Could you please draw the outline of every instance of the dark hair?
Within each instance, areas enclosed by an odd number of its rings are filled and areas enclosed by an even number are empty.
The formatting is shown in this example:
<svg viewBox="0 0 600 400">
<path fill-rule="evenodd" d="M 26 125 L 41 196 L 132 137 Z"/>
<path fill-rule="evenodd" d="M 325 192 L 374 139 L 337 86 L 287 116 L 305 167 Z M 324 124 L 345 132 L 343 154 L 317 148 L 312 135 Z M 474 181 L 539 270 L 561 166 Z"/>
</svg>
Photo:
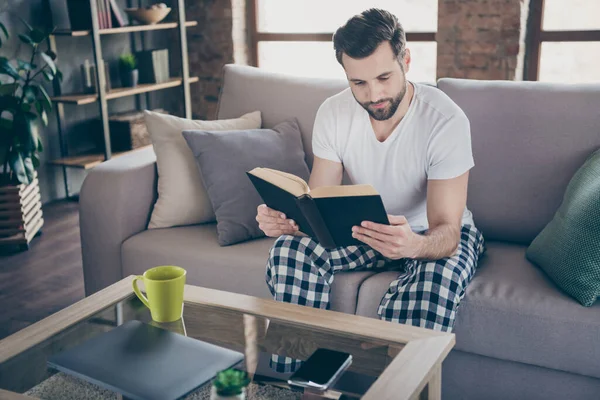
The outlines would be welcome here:
<svg viewBox="0 0 600 400">
<path fill-rule="evenodd" d="M 389 41 L 396 57 L 399 58 L 404 56 L 406 41 L 404 29 L 398 20 L 396 16 L 387 11 L 375 8 L 371 8 L 349 19 L 342 27 L 338 28 L 333 37 L 334 48 L 338 62 L 342 65 L 342 56 L 344 53 L 353 58 L 360 59 L 371 55 L 380 44 L 385 41 Z"/>
</svg>

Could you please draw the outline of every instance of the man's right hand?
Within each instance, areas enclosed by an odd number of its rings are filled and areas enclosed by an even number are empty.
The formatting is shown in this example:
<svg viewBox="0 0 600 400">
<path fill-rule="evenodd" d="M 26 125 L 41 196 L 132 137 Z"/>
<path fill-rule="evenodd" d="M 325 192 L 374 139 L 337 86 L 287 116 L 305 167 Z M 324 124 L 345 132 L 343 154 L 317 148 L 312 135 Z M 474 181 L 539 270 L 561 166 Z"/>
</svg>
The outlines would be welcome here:
<svg viewBox="0 0 600 400">
<path fill-rule="evenodd" d="M 264 204 L 258 205 L 256 219 L 259 223 L 259 227 L 267 236 L 276 238 L 282 235 L 293 235 L 297 233 L 299 229 L 295 221 L 289 219 L 281 212 L 271 209 Z"/>
</svg>

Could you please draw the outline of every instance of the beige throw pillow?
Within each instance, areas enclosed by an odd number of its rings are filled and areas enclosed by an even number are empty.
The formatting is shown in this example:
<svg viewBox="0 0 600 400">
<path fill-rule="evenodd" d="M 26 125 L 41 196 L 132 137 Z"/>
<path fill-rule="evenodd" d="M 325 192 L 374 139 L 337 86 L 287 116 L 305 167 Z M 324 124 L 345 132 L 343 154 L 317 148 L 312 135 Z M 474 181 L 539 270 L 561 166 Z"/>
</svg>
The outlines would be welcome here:
<svg viewBox="0 0 600 400">
<path fill-rule="evenodd" d="M 249 113 L 235 119 L 209 121 L 192 120 L 153 112 L 145 110 L 145 121 L 157 159 L 158 179 L 158 198 L 153 210 L 148 229 L 187 225 L 209 222 L 215 220 L 215 215 L 194 157 L 182 134 L 183 130 L 219 131 L 257 129 L 261 128 L 261 115 L 260 111 Z"/>
</svg>

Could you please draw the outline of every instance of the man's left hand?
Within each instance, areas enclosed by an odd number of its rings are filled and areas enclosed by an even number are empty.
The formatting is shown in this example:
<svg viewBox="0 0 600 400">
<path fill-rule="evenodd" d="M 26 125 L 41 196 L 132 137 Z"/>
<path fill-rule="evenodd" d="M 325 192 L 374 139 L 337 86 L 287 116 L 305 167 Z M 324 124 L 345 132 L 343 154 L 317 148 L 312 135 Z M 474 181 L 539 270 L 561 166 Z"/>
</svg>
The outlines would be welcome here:
<svg viewBox="0 0 600 400">
<path fill-rule="evenodd" d="M 367 221 L 363 221 L 360 226 L 353 226 L 353 237 L 368 245 L 389 259 L 414 258 L 418 252 L 418 247 L 420 243 L 420 236 L 412 231 L 408 222 L 404 216 L 400 216 L 388 215 L 389 225 L 380 224 Z"/>
</svg>

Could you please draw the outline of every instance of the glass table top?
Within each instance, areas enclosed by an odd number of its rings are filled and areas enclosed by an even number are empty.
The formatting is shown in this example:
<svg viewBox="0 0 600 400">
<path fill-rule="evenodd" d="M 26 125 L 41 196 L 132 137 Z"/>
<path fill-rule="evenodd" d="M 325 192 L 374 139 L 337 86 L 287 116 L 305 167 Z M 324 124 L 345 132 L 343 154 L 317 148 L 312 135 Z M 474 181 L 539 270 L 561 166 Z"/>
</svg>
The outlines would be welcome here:
<svg viewBox="0 0 600 400">
<path fill-rule="evenodd" d="M 266 385 L 291 392 L 286 380 L 292 373 L 289 367 L 277 361 L 287 357 L 304 360 L 318 348 L 323 347 L 348 352 L 353 355 L 353 362 L 349 370 L 344 373 L 331 390 L 327 392 L 327 398 L 360 398 L 368 389 L 392 359 L 387 345 L 380 341 L 370 340 L 340 331 L 336 332 L 312 326 L 304 326 L 301 322 L 274 320 L 229 309 L 223 307 L 185 303 L 181 320 L 170 323 L 159 323 L 152 321 L 149 311 L 134 295 L 130 296 L 90 315 L 0 364 L 0 388 L 20 393 L 28 393 L 34 395 L 44 392 L 50 383 L 65 385 L 65 375 L 47 366 L 47 359 L 52 355 L 71 348 L 93 337 L 113 329 L 126 321 L 137 320 L 193 338 L 242 352 L 245 356 L 244 365 L 239 367 L 248 371 L 255 385 Z M 300 398 L 301 394 L 296 391 L 288 398 Z M 254 398 L 249 392 L 248 399 Z M 88 384 L 81 381 L 82 386 Z"/>
</svg>

